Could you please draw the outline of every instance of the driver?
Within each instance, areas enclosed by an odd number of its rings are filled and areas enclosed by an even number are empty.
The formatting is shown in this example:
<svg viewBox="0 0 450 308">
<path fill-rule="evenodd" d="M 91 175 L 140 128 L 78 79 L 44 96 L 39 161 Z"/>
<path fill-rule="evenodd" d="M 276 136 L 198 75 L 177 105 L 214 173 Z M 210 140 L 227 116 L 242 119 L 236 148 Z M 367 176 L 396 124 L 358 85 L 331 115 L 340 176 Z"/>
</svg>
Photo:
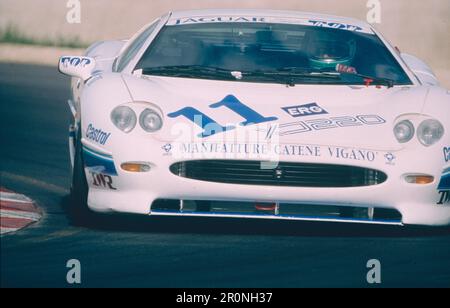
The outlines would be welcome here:
<svg viewBox="0 0 450 308">
<path fill-rule="evenodd" d="M 319 70 L 336 70 L 338 65 L 351 66 L 356 52 L 356 43 L 354 39 L 349 39 L 342 35 L 338 35 L 337 33 L 332 33 L 314 32 L 314 36 L 309 40 L 307 48 L 307 56 L 311 68 Z"/>
</svg>

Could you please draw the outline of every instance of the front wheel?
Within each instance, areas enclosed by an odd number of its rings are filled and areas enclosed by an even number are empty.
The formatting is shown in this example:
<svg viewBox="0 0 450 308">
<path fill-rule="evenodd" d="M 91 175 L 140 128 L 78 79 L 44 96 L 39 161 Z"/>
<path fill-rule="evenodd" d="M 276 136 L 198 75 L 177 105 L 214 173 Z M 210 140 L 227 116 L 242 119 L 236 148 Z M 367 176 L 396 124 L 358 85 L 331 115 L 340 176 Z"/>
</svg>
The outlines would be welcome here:
<svg viewBox="0 0 450 308">
<path fill-rule="evenodd" d="M 77 132 L 75 150 L 74 164 L 73 168 L 72 179 L 72 183 L 70 193 L 69 215 L 70 214 L 76 224 L 81 222 L 88 217 L 91 213 L 89 209 L 87 204 L 88 192 L 88 186 L 85 173 L 84 166 L 82 151 L 81 136 L 81 128 L 79 128 Z"/>
</svg>

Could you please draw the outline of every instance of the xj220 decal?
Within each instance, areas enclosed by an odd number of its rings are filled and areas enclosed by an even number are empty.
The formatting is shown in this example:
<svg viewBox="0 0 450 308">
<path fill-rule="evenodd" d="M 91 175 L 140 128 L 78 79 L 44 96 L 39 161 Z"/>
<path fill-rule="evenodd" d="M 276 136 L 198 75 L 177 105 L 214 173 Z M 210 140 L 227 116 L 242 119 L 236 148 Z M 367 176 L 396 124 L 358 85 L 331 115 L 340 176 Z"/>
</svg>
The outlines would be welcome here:
<svg viewBox="0 0 450 308">
<path fill-rule="evenodd" d="M 378 125 L 385 124 L 386 120 L 381 117 L 377 115 L 358 115 L 354 116 L 342 116 L 338 117 L 322 118 L 304 121 L 300 121 L 282 124 L 278 125 L 278 134 L 281 136 L 291 135 L 304 133 L 312 131 L 341 128 L 344 127 L 350 127 L 372 125 Z"/>
</svg>

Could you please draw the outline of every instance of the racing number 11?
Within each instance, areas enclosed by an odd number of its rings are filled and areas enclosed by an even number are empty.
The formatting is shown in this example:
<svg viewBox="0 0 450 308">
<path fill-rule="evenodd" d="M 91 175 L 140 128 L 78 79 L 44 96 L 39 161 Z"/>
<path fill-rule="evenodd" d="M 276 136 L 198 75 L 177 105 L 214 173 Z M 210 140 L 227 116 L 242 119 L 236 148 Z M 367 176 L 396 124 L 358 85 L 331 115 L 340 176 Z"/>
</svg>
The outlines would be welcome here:
<svg viewBox="0 0 450 308">
<path fill-rule="evenodd" d="M 203 131 L 198 137 L 208 137 L 218 133 L 236 128 L 233 126 L 222 126 L 212 119 L 200 111 L 192 107 L 186 107 L 167 115 L 170 117 L 175 118 L 182 115 L 203 129 Z M 234 95 L 227 95 L 222 101 L 213 104 L 208 107 L 213 108 L 218 108 L 224 106 L 244 118 L 246 120 L 240 123 L 241 126 L 246 126 L 277 120 L 277 117 L 265 117 L 255 111 L 241 102 Z"/>
</svg>

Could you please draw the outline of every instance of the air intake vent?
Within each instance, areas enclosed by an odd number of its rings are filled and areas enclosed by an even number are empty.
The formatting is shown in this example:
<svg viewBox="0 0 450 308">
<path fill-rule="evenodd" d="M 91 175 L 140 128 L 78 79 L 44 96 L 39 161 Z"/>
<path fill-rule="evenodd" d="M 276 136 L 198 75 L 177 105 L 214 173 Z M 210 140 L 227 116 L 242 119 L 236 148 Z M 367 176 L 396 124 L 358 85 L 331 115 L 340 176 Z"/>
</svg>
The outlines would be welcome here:
<svg viewBox="0 0 450 308">
<path fill-rule="evenodd" d="M 261 167 L 267 165 L 260 161 L 224 160 L 196 160 L 181 162 L 172 165 L 170 169 L 173 174 L 186 178 L 210 182 L 236 184 L 273 186 L 296 187 L 318 187 L 322 188 L 359 187 L 381 184 L 387 180 L 387 175 L 381 171 L 359 167 L 339 165 L 302 163 L 280 162 L 276 168 L 272 169 L 265 169 Z"/>
</svg>

